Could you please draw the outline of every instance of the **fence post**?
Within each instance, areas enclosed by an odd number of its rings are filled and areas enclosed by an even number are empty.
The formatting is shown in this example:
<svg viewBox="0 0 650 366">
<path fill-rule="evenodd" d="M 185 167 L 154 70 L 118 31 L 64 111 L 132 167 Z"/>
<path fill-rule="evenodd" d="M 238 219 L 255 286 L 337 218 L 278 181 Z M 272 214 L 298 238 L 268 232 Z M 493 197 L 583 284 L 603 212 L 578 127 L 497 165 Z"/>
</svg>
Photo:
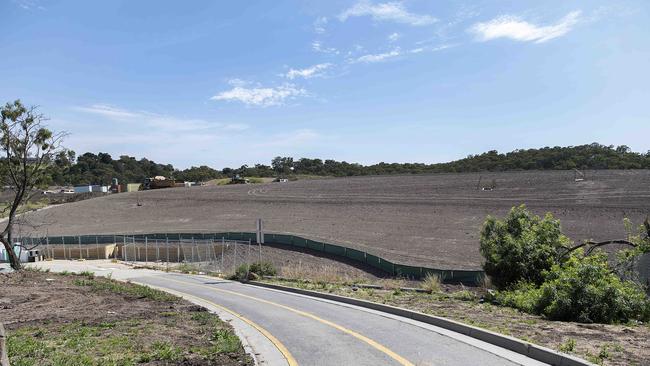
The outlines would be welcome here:
<svg viewBox="0 0 650 366">
<path fill-rule="evenodd" d="M 78 236 L 78 240 L 79 254 L 79 259 L 82 259 L 81 244 L 81 236 Z"/>
<path fill-rule="evenodd" d="M 145 236 L 145 262 L 148 263 L 148 238 L 149 237 Z"/>
<path fill-rule="evenodd" d="M 160 261 L 159 254 L 159 244 L 157 236 L 155 240 L 156 248 L 156 262 L 159 262 Z"/>
<path fill-rule="evenodd" d="M 98 238 L 96 234 L 96 259 L 100 259 L 99 256 L 99 247 Z M 105 259 L 107 258 L 103 258 L 101 259 Z M 103 255 L 102 257 L 104 257 Z"/>
<path fill-rule="evenodd" d="M 64 260 L 68 259 L 67 258 L 66 253 L 65 240 L 63 236 L 60 238 L 62 238 L 63 252 Z"/>
<path fill-rule="evenodd" d="M 225 240 L 222 236 L 221 256 L 221 272 L 224 273 L 225 273 L 224 260 Z"/>
<path fill-rule="evenodd" d="M 50 251 L 51 251 L 49 244 L 49 236 L 47 236 L 46 239 L 46 247 L 47 247 L 46 251 L 48 255 L 49 258 L 53 259 L 53 256 Z"/>
<path fill-rule="evenodd" d="M 167 236 L 166 239 L 166 260 L 167 258 L 166 262 L 169 263 L 169 242 Z"/>
<path fill-rule="evenodd" d="M 238 244 L 235 240 L 234 244 L 234 248 L 233 265 L 233 273 L 235 272 L 236 268 L 237 252 L 237 248 Z"/>
<path fill-rule="evenodd" d="M 126 263 L 127 260 L 126 249 L 126 236 L 123 236 L 123 243 L 122 254 L 123 259 Z"/>
<path fill-rule="evenodd" d="M 250 237 L 248 241 L 247 252 L 247 280 L 250 275 L 250 252 L 251 242 Z"/>
</svg>

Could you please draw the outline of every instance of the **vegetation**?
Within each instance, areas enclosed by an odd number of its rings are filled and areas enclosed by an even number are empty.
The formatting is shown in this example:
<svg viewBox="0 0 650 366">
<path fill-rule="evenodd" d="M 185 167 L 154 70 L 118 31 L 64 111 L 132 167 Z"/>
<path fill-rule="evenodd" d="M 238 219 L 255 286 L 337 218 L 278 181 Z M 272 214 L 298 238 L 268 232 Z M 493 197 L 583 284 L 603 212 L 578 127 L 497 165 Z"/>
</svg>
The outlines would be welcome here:
<svg viewBox="0 0 650 366">
<path fill-rule="evenodd" d="M 38 112 L 36 107 L 25 107 L 19 99 L 0 108 L 0 184 L 4 187 L 8 187 L 11 192 L 10 201 L 3 210 L 7 218 L 7 222 L 0 235 L 0 241 L 8 254 L 11 267 L 16 270 L 21 269 L 21 264 L 14 250 L 13 232 L 16 225 L 16 217 L 25 204 L 30 201 L 35 189 L 43 186 L 48 183 L 48 170 L 53 164 L 54 157 L 65 151 L 60 145 L 62 139 L 64 135 L 60 133 L 54 133 L 47 128 L 44 123 L 46 118 Z"/>
<path fill-rule="evenodd" d="M 440 276 L 434 274 L 428 273 L 422 281 L 421 284 L 421 288 L 428 292 L 432 293 L 435 292 L 439 292 L 441 289 L 441 283 Z"/>
<path fill-rule="evenodd" d="M 480 251 L 485 259 L 484 269 L 487 275 L 492 276 L 495 285 L 505 287 L 522 281 L 538 285 L 542 283 L 544 279 L 543 273 L 551 268 L 561 254 L 570 244 L 570 240 L 562 234 L 559 220 L 554 219 L 550 213 L 541 218 L 528 212 L 524 205 L 513 207 L 506 217 L 501 221 L 489 215 L 481 230 Z"/>
<path fill-rule="evenodd" d="M 91 273 L 85 276 L 88 278 L 73 279 L 73 283 L 78 286 L 86 286 L 92 288 L 93 291 L 99 291 L 110 292 L 140 298 L 145 298 L 157 301 L 162 301 L 175 302 L 181 300 L 178 297 L 159 290 L 154 289 L 149 287 L 135 284 L 130 284 L 107 280 L 101 279 L 95 279 L 93 274 Z"/>
<path fill-rule="evenodd" d="M 548 214 L 542 219 L 529 213 L 523 206 L 513 208 L 502 221 L 488 216 L 481 233 L 481 252 L 486 260 L 483 268 L 501 290 L 491 296 L 495 303 L 513 307 L 529 313 L 542 315 L 551 320 L 606 323 L 625 322 L 633 320 L 650 321 L 650 303 L 642 286 L 630 278 L 630 263 L 640 254 L 648 251 L 650 247 L 650 230 L 645 234 L 646 226 L 639 227 L 639 234 L 629 235 L 631 249 L 619 253 L 619 260 L 612 265 L 606 254 L 598 250 L 585 252 L 583 245 L 571 247 L 571 242 L 560 232 L 560 223 Z"/>
<path fill-rule="evenodd" d="M 522 170 L 608 169 L 650 169 L 650 152 L 644 154 L 631 151 L 629 147 L 623 145 L 616 147 L 593 143 L 587 145 L 518 150 L 506 153 L 491 151 L 451 162 L 431 164 L 415 163 L 380 163 L 366 166 L 359 164 L 342 161 L 305 158 L 295 159 L 291 157 L 276 157 L 272 159 L 271 165 L 257 164 L 253 166 L 243 165 L 238 168 L 225 168 L 219 170 L 206 166 L 193 167 L 182 170 L 175 169 L 171 164 L 159 164 L 145 158 L 138 160 L 129 156 L 121 156 L 115 160 L 107 153 L 86 153 L 75 159 L 75 152 L 68 151 L 58 154 L 50 171 L 51 181 L 55 184 L 110 184 L 113 177 L 123 183 L 132 182 L 141 182 L 145 178 L 160 175 L 186 181 L 204 181 L 231 177 L 237 174 L 246 177 L 344 176 L 468 172 Z"/>
<path fill-rule="evenodd" d="M 235 280 L 245 281 L 264 276 L 275 276 L 278 272 L 271 262 L 255 262 L 249 265 L 247 264 L 243 264 L 237 267 L 234 274 L 228 278 Z"/>
</svg>

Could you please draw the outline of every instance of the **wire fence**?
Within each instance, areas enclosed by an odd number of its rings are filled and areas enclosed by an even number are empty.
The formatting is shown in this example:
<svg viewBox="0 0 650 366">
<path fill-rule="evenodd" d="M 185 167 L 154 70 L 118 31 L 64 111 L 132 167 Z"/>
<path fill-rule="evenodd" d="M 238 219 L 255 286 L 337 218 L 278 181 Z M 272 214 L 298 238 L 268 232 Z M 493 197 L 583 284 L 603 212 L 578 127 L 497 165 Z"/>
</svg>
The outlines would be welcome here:
<svg viewBox="0 0 650 366">
<path fill-rule="evenodd" d="M 122 236 L 116 237 L 112 240 L 102 240 L 97 236 L 94 243 L 86 237 L 79 237 L 75 240 L 58 240 L 26 238 L 18 239 L 21 248 L 19 254 L 24 262 L 54 259 L 73 260 L 114 259 L 132 263 L 172 265 L 181 264 L 191 264 L 194 269 L 222 273 L 234 273 L 237 267 L 243 264 L 247 265 L 264 260 L 261 245 L 250 240 L 228 240 L 223 237 L 219 239 L 206 239 L 184 238 L 175 239 L 143 236 Z"/>
</svg>

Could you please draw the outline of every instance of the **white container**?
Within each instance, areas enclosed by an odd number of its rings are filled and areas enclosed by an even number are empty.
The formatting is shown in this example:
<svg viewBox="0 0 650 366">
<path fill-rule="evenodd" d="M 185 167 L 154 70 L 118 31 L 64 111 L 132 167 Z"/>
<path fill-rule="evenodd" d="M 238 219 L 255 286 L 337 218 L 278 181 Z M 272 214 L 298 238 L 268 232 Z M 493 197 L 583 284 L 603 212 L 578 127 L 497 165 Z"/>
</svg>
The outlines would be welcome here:
<svg viewBox="0 0 650 366">
<path fill-rule="evenodd" d="M 75 186 L 74 189 L 74 193 L 85 193 L 92 192 L 92 186 L 88 185 L 88 186 L 83 185 L 85 186 Z"/>
</svg>

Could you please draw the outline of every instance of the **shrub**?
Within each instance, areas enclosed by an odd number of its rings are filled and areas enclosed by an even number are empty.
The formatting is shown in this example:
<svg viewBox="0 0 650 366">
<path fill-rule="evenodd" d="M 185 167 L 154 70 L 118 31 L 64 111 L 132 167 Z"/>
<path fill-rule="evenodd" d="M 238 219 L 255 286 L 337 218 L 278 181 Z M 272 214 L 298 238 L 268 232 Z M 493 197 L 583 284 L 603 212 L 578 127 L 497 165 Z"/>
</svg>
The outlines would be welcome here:
<svg viewBox="0 0 650 366">
<path fill-rule="evenodd" d="M 520 283 L 507 291 L 497 291 L 492 300 L 498 304 L 515 308 L 528 313 L 537 313 L 537 304 L 540 297 L 539 295 L 540 291 L 538 287 L 533 284 L 527 283 Z"/>
<path fill-rule="evenodd" d="M 532 214 L 523 206 L 513 207 L 505 218 L 501 220 L 488 216 L 481 230 L 480 245 L 480 251 L 485 259 L 484 269 L 487 275 L 491 276 L 496 286 L 500 288 L 504 288 L 520 282 L 532 283 L 538 285 L 543 282 L 543 271 L 550 269 L 557 261 L 561 251 L 571 243 L 569 239 L 561 233 L 560 222 L 549 213 L 542 218 Z"/>
<path fill-rule="evenodd" d="M 650 304 L 643 290 L 632 281 L 621 280 L 610 268 L 605 253 L 596 253 L 589 256 L 584 256 L 578 252 L 561 265 L 554 265 L 546 276 L 548 280 L 539 288 L 539 299 L 537 303 L 537 311 L 550 319 L 557 320 L 573 320 L 581 322 L 597 322 L 601 323 L 624 322 L 631 320 L 650 320 Z"/>
<path fill-rule="evenodd" d="M 250 272 L 252 272 L 258 275 L 259 276 L 275 276 L 277 273 L 277 271 L 273 264 L 269 262 L 255 262 L 250 265 Z"/>
<path fill-rule="evenodd" d="M 574 321 L 589 323 L 595 322 L 602 323 L 625 322 L 632 320 L 650 321 L 650 304 L 643 290 L 633 282 L 621 280 L 610 268 L 605 254 L 598 253 L 583 257 L 581 250 L 577 252 L 564 263 L 554 265 L 546 274 L 546 280 L 539 288 L 533 284 L 522 283 L 507 291 L 498 291 L 492 300 L 500 304 L 516 308 L 525 312 L 543 315 L 550 320 Z"/>
<path fill-rule="evenodd" d="M 235 273 L 228 278 L 232 280 L 246 281 L 250 280 L 255 279 L 262 276 L 272 276 L 277 274 L 277 271 L 271 262 L 255 262 L 249 265 L 247 264 L 242 264 L 236 268 Z"/>
</svg>

